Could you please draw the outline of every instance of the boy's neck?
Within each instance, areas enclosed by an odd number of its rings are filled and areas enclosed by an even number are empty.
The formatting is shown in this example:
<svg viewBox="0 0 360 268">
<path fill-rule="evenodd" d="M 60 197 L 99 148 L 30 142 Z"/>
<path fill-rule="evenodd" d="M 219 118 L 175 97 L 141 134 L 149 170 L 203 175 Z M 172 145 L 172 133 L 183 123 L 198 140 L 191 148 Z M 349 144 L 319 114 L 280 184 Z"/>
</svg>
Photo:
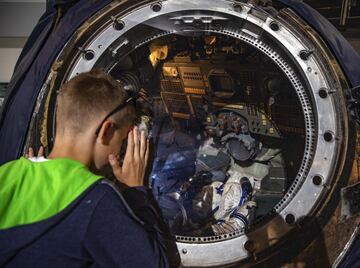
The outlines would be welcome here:
<svg viewBox="0 0 360 268">
<path fill-rule="evenodd" d="M 90 167 L 92 162 L 91 142 L 87 142 L 87 138 L 81 138 L 73 137 L 71 138 L 56 138 L 53 148 L 51 152 L 48 157 L 49 159 L 62 158 L 67 158 L 75 160 L 83 164 L 88 167 Z M 76 142 L 74 141 L 76 138 Z"/>
</svg>

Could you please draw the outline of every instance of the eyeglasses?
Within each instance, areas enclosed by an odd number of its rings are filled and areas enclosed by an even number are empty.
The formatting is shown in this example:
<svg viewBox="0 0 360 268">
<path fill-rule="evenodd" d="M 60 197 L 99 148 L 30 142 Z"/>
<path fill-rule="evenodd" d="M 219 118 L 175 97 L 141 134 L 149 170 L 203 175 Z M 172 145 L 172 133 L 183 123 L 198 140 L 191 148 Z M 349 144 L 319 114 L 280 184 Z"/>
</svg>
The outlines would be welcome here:
<svg viewBox="0 0 360 268">
<path fill-rule="evenodd" d="M 135 103 L 135 101 L 134 97 L 129 97 L 126 101 L 122 103 L 115 108 L 109 113 L 107 114 L 98 127 L 95 133 L 97 137 L 100 131 L 101 127 L 106 120 L 111 116 L 117 112 L 123 109 L 124 108 L 131 102 Z"/>
</svg>

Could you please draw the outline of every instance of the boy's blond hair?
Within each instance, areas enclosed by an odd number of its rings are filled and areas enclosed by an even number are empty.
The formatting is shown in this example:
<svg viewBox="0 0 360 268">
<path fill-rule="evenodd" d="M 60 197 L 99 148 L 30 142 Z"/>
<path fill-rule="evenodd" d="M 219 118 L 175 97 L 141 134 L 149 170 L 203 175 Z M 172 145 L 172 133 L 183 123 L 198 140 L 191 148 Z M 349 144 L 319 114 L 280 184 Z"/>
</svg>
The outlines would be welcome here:
<svg viewBox="0 0 360 268">
<path fill-rule="evenodd" d="M 121 103 L 125 102 L 128 96 L 122 84 L 104 72 L 96 70 L 92 70 L 92 71 L 80 74 L 62 85 L 57 100 L 57 110 L 56 115 L 57 129 L 57 133 L 62 133 L 67 132 L 74 133 L 81 133 L 89 127 L 94 120 L 98 121 L 117 106 Z M 124 120 L 128 121 L 133 120 L 133 113 L 129 108 L 125 108 L 112 116 L 118 124 L 125 123 Z"/>
</svg>

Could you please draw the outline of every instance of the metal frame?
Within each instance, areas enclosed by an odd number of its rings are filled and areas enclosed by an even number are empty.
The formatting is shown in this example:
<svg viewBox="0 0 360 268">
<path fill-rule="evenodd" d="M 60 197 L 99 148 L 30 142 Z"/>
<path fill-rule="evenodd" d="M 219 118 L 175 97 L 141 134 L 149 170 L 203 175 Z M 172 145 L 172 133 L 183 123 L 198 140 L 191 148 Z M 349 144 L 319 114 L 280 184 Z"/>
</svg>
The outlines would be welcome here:
<svg viewBox="0 0 360 268">
<path fill-rule="evenodd" d="M 239 29 L 212 29 L 211 31 L 237 38 L 253 46 L 270 57 L 289 79 L 297 93 L 303 108 L 306 127 L 306 143 L 303 161 L 297 177 L 287 193 L 275 208 L 275 213 L 270 220 L 249 231 L 240 230 L 234 233 L 213 237 L 177 237 L 177 246 L 180 253 L 183 266 L 206 266 L 223 265 L 240 261 L 265 250 L 274 245 L 282 239 L 294 228 L 294 224 L 312 213 L 331 183 L 337 163 L 337 158 L 340 154 L 339 144 L 345 135 L 336 123 L 343 119 L 338 116 L 334 99 L 337 94 L 332 94 L 327 71 L 316 55 L 311 53 L 305 58 L 301 56 L 301 52 L 313 50 L 313 47 L 283 20 L 270 14 L 256 6 L 249 4 L 237 3 L 235 8 L 233 1 L 219 0 L 210 2 L 206 0 L 189 1 L 167 0 L 157 4 L 160 10 L 154 11 L 154 5 L 148 4 L 115 19 L 123 25 L 122 30 L 113 28 L 114 18 L 109 18 L 107 25 L 83 47 L 74 60 L 74 64 L 69 73 L 67 80 L 78 74 L 92 69 L 96 63 L 115 41 L 139 24 L 146 23 L 155 18 L 167 15 L 173 12 L 182 12 L 185 18 L 187 12 L 197 10 L 201 15 L 201 11 L 214 12 L 246 21 L 258 27 L 272 38 L 273 42 L 281 45 L 285 52 L 292 60 L 293 64 L 289 64 L 282 55 L 272 48 L 272 44 L 265 43 L 259 35 Z M 175 28 L 163 30 L 164 32 L 135 45 L 134 49 L 156 38 L 177 32 Z M 117 48 L 111 50 L 115 53 L 120 51 L 132 40 L 124 39 Z M 84 51 L 91 51 L 94 56 L 90 59 L 84 57 Z M 313 183 L 313 178 L 317 176 L 321 178 L 321 182 L 318 186 Z M 249 250 L 247 243 L 254 242 L 254 250 Z M 323 89 L 326 93 L 326 97 L 321 97 L 318 93 Z M 207 14 L 202 23 L 211 23 Z M 298 72 L 303 76 L 298 78 Z M 293 70 L 294 65 L 299 69 Z M 50 73 L 48 81 L 52 78 Z M 48 87 L 44 85 L 43 91 Z"/>
</svg>

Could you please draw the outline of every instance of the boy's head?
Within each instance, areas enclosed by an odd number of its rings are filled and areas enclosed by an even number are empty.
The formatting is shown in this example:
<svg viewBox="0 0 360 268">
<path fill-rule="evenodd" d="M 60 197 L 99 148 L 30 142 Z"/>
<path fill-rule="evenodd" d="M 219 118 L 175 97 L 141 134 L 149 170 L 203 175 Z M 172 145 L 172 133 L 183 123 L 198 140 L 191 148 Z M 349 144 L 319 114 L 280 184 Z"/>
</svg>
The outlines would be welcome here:
<svg viewBox="0 0 360 268">
<path fill-rule="evenodd" d="M 109 162 L 107 160 L 109 154 L 118 154 L 123 140 L 127 136 L 128 130 L 133 123 L 135 112 L 133 102 L 127 102 L 129 95 L 124 89 L 122 84 L 118 82 L 109 75 L 99 71 L 91 71 L 79 75 L 62 85 L 57 99 L 56 128 L 56 140 L 61 139 L 89 139 L 93 139 L 91 145 L 92 161 L 96 168 L 100 169 Z"/>
</svg>

